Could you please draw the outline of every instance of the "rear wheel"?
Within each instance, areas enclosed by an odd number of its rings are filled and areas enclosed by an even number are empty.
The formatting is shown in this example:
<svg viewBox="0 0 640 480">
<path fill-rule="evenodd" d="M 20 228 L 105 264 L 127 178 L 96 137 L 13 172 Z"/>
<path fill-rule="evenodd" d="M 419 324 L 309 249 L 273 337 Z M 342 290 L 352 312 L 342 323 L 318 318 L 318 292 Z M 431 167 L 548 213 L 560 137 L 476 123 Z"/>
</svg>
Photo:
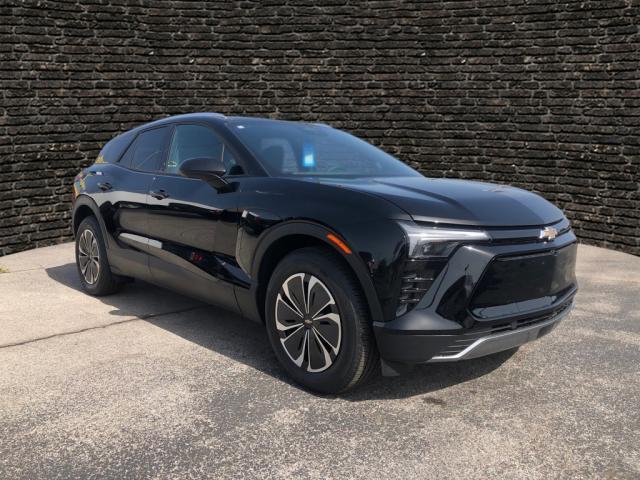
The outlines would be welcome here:
<svg viewBox="0 0 640 480">
<path fill-rule="evenodd" d="M 119 278 L 111 272 L 106 253 L 106 249 L 104 243 L 98 223 L 95 217 L 91 216 L 84 219 L 79 226 L 76 235 L 76 243 L 75 248 L 77 268 L 83 290 L 88 293 L 96 296 L 107 295 L 115 292 L 121 287 L 121 282 Z"/>
<path fill-rule="evenodd" d="M 370 325 L 367 305 L 360 288 L 352 273 L 331 251 L 320 248 L 305 248 L 292 253 L 283 259 L 276 268 L 269 283 L 266 298 L 266 321 L 270 342 L 279 361 L 291 376 L 300 384 L 312 390 L 324 393 L 337 393 L 345 391 L 365 381 L 375 370 L 378 364 L 378 357 Z"/>
</svg>

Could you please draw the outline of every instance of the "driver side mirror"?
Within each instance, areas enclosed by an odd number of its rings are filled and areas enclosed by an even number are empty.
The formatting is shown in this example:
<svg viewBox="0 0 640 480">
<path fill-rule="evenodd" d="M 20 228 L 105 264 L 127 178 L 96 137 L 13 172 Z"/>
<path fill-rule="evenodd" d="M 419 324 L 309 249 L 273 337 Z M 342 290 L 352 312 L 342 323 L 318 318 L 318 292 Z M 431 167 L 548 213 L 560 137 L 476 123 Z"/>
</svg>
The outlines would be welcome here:
<svg viewBox="0 0 640 480">
<path fill-rule="evenodd" d="M 222 178 L 226 171 L 223 162 L 212 157 L 199 157 L 186 160 L 179 166 L 179 170 L 182 175 L 189 178 L 194 178 L 204 180 L 217 190 L 222 190 L 227 188 L 229 184 Z"/>
</svg>

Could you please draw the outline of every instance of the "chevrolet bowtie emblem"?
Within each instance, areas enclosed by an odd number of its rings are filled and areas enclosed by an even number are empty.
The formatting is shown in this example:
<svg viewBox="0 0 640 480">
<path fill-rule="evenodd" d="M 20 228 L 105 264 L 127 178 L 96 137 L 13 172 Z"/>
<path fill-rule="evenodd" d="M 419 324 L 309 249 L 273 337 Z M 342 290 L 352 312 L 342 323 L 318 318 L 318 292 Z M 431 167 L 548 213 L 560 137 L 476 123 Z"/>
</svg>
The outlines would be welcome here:
<svg viewBox="0 0 640 480">
<path fill-rule="evenodd" d="M 551 227 L 545 227 L 544 229 L 540 231 L 539 238 L 540 239 L 546 241 L 550 241 L 554 240 L 557 236 L 558 232 L 555 228 Z"/>
</svg>

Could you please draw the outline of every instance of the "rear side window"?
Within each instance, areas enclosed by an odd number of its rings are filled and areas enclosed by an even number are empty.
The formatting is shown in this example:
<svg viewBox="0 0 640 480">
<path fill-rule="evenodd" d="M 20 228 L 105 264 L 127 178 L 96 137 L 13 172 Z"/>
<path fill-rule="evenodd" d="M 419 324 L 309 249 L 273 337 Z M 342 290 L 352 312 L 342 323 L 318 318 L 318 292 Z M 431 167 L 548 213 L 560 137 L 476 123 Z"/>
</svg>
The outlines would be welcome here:
<svg viewBox="0 0 640 480">
<path fill-rule="evenodd" d="M 125 133 L 118 136 L 109 141 L 102 149 L 97 158 L 96 163 L 114 163 L 118 161 L 133 139 L 131 133 Z"/>
<path fill-rule="evenodd" d="M 170 127 L 166 126 L 145 131 L 139 134 L 136 140 L 128 150 L 121 162 L 124 165 L 136 170 L 149 171 L 151 172 L 160 170 L 170 130 Z"/>
</svg>

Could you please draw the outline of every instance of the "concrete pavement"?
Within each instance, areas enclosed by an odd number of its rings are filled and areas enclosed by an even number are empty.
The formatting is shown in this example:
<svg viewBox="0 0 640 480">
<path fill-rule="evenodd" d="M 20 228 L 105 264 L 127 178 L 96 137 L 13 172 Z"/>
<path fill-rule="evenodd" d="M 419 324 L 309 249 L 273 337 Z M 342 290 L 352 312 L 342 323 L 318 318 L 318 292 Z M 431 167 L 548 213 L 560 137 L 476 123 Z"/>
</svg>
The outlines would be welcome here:
<svg viewBox="0 0 640 480">
<path fill-rule="evenodd" d="M 80 292 L 71 243 L 0 257 L 0 277 L 0 478 L 389 478 L 640 478 L 640 258 L 589 246 L 580 246 L 578 272 L 581 289 L 574 312 L 550 335 L 517 351 L 467 362 L 419 367 L 407 376 L 377 379 L 352 393 L 337 397 L 314 396 L 290 383 L 271 352 L 263 328 L 224 311 L 138 281 L 126 286 L 120 294 L 96 299 Z"/>
</svg>

